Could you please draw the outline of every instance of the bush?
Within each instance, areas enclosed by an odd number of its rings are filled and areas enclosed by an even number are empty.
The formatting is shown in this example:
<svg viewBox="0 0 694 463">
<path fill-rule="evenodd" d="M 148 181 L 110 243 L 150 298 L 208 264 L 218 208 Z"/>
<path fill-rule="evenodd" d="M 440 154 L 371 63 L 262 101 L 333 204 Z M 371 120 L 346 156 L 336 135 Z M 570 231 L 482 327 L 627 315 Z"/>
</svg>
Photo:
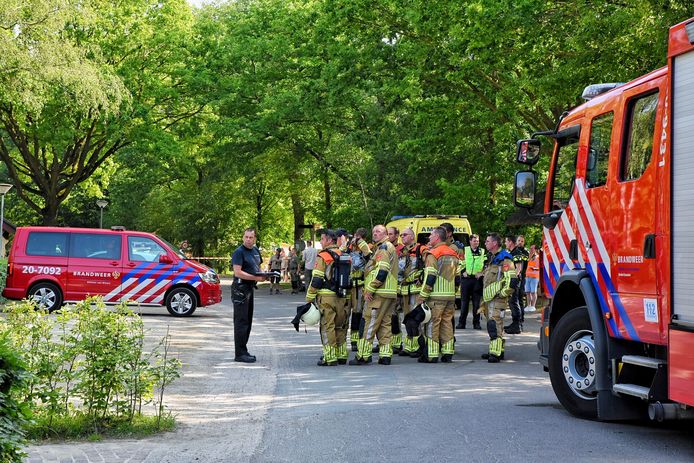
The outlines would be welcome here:
<svg viewBox="0 0 694 463">
<path fill-rule="evenodd" d="M 54 316 L 37 309 L 31 301 L 7 306 L 5 320 L 0 327 L 25 360 L 28 369 L 32 374 L 27 377 L 22 390 L 24 400 L 31 405 L 37 418 L 36 425 L 42 428 L 31 432 L 36 435 L 61 435 L 58 423 L 84 423 L 92 434 L 111 429 L 118 423 L 134 424 L 143 412 L 143 406 L 153 405 L 157 423 L 164 412 L 163 395 L 166 386 L 179 376 L 180 362 L 169 354 L 170 339 L 168 334 L 148 353 L 144 347 L 145 330 L 142 319 L 125 305 L 107 311 L 101 298 L 94 298 L 79 303 L 73 307 L 66 307 Z"/>
<path fill-rule="evenodd" d="M 0 260 L 0 303 L 5 301 L 1 294 L 4 289 L 6 284 L 7 272 L 7 260 L 8 259 L 4 258 Z"/>
<path fill-rule="evenodd" d="M 24 440 L 25 433 L 24 429 L 28 422 L 30 415 L 29 406 L 18 398 L 18 391 L 22 388 L 26 373 L 22 360 L 11 347 L 6 336 L 0 335 L 0 462 L 21 462 L 24 454 L 21 450 Z"/>
</svg>

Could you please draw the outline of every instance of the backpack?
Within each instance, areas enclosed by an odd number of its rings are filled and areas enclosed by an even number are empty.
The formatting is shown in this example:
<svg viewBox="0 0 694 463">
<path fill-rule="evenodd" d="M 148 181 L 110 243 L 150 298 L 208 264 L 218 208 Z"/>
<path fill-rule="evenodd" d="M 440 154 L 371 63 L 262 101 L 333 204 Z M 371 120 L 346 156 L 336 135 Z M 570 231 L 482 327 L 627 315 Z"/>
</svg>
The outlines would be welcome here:
<svg viewBox="0 0 694 463">
<path fill-rule="evenodd" d="M 347 253 L 342 254 L 338 254 L 331 250 L 325 250 L 322 252 L 326 252 L 332 257 L 332 265 L 329 285 L 329 289 L 337 294 L 338 297 L 346 297 L 349 291 L 352 287 L 351 273 L 353 264 L 351 255 Z"/>
</svg>

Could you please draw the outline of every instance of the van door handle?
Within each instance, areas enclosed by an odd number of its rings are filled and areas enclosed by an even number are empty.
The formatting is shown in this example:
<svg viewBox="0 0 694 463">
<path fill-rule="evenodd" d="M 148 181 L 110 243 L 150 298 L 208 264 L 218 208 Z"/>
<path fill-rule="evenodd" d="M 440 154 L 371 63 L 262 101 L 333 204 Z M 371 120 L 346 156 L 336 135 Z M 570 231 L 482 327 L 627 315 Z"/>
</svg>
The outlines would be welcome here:
<svg viewBox="0 0 694 463">
<path fill-rule="evenodd" d="M 126 265 L 129 267 L 136 267 L 137 265 L 136 263 L 132 262 L 128 262 Z"/>
<path fill-rule="evenodd" d="M 119 266 L 120 264 L 120 262 L 118 261 L 114 261 L 110 262 L 110 265 L 115 266 Z"/>
</svg>

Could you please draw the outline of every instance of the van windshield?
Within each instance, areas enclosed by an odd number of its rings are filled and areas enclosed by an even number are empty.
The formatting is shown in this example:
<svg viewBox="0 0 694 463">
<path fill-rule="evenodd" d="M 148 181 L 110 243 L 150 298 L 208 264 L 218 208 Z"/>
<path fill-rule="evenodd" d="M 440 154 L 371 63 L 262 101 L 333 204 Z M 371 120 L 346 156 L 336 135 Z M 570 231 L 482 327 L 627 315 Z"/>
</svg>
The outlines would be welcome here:
<svg viewBox="0 0 694 463">
<path fill-rule="evenodd" d="M 184 260 L 188 260 L 188 259 L 183 253 L 180 249 L 174 246 L 163 238 L 159 237 L 160 240 L 173 252 L 180 258 Z"/>
</svg>

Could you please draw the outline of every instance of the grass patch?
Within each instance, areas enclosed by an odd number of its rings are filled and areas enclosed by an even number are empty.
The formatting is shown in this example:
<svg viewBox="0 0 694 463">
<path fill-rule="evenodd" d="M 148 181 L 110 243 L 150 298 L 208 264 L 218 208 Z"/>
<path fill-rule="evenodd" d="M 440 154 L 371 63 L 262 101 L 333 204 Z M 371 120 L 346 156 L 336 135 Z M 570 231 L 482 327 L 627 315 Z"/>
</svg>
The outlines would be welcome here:
<svg viewBox="0 0 694 463">
<path fill-rule="evenodd" d="M 107 418 L 95 423 L 92 418 L 84 414 L 53 416 L 49 423 L 49 416 L 35 415 L 32 423 L 27 430 L 27 437 L 33 441 L 52 440 L 86 440 L 94 442 L 107 438 L 142 438 L 151 436 L 158 433 L 171 431 L 175 429 L 176 423 L 174 416 L 166 412 L 159 420 L 156 416 L 146 415 L 139 415 L 134 417 L 132 421 L 122 418 Z"/>
</svg>

